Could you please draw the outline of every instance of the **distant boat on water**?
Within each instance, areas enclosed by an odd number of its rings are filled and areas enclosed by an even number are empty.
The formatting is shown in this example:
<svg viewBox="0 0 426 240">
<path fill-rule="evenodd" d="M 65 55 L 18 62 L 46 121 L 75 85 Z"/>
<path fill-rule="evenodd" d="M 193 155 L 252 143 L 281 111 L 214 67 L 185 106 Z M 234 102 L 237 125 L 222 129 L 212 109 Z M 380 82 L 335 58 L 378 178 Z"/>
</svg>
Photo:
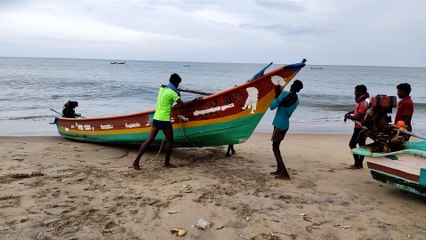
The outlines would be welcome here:
<svg viewBox="0 0 426 240">
<path fill-rule="evenodd" d="M 321 70 L 325 68 L 321 67 L 311 67 L 311 69 L 316 70 Z"/>
<path fill-rule="evenodd" d="M 191 65 L 183 65 L 183 67 L 191 67 Z"/>
<path fill-rule="evenodd" d="M 110 63 L 113 64 L 125 64 L 126 62 L 127 61 L 119 62 L 114 61 Z"/>
</svg>

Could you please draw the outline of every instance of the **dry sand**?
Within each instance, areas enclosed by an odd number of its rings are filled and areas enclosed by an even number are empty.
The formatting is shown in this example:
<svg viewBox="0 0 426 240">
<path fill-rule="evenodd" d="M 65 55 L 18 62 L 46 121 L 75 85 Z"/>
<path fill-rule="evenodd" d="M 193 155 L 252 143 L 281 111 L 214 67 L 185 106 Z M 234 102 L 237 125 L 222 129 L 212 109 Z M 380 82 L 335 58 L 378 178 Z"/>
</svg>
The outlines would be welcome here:
<svg viewBox="0 0 426 240">
<path fill-rule="evenodd" d="M 137 152 L 137 148 L 113 146 L 75 142 L 57 137 L 0 137 L 0 239 L 7 239 L 399 239 L 426 239 L 426 200 L 392 188 L 372 179 L 367 168 L 356 170 L 346 169 L 353 162 L 348 147 L 349 135 L 322 135 L 288 134 L 281 147 L 285 162 L 292 177 L 291 181 L 276 180 L 268 173 L 274 170 L 275 162 L 271 148 L 270 134 L 256 133 L 246 143 L 235 145 L 237 153 L 230 157 L 225 157 L 226 148 L 174 149 L 171 162 L 180 166 L 175 169 L 161 169 L 164 156 L 161 152 L 155 159 L 158 149 L 153 149 L 142 158 L 142 171 L 135 171 L 128 168 Z M 192 226 L 200 219 L 210 220 L 214 224 L 206 231 Z M 187 233 L 182 237 L 171 235 L 170 230 L 183 227 Z"/>
</svg>

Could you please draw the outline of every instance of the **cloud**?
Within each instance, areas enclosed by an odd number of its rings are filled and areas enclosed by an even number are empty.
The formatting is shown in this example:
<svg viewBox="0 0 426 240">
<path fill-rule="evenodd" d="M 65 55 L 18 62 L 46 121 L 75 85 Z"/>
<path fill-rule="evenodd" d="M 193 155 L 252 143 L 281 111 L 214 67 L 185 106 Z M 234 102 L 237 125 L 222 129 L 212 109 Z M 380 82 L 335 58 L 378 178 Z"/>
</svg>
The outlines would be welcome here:
<svg viewBox="0 0 426 240">
<path fill-rule="evenodd" d="M 96 57 L 114 57 L 161 60 L 208 61 L 237 62 L 293 62 L 295 58 L 306 57 L 314 64 L 380 65 L 409 65 L 413 62 L 421 66 L 426 66 L 426 59 L 423 48 L 426 37 L 426 18 L 422 12 L 426 7 L 426 1 L 417 0 L 405 1 L 397 0 L 389 2 L 384 0 L 369 1 L 365 0 L 349 0 L 345 1 L 325 0 L 320 1 L 308 0 L 243 0 L 230 1 L 208 0 L 204 1 L 192 0 L 172 0 L 142 1 L 130 0 L 118 2 L 110 0 L 102 1 L 98 0 L 52 1 L 43 0 L 39 1 L 0 1 L 0 53 L 5 56 Z"/>
<path fill-rule="evenodd" d="M 304 8 L 304 6 L 302 2 L 300 1 L 285 1 L 275 0 L 277 1 L 269 0 L 258 0 L 260 1 L 255 1 L 258 5 L 270 10 L 283 9 L 284 9 L 288 11 L 295 11 L 299 12 L 303 10 Z"/>
<path fill-rule="evenodd" d="M 0 23 L 0 27 L 5 30 L 0 32 L 0 36 L 5 39 L 10 38 L 40 38 L 55 40 L 106 42 L 137 43 L 144 44 L 161 41 L 165 42 L 176 41 L 184 41 L 187 39 L 174 35 L 170 35 L 146 31 L 137 30 L 89 18 L 85 16 L 74 17 L 56 13 L 52 14 L 41 13 L 37 12 L 16 11 L 12 13 L 6 13 L 1 16 L 5 20 Z M 50 9 L 46 11 L 52 11 Z M 8 23 L 13 22 L 13 24 Z"/>
</svg>

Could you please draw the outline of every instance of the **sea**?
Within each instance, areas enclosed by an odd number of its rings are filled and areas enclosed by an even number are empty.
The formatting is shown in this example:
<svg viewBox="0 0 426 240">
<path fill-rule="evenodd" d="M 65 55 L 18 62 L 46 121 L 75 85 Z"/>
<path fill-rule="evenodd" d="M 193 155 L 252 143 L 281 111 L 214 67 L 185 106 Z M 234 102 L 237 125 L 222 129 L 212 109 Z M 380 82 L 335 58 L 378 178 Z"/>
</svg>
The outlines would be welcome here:
<svg viewBox="0 0 426 240">
<path fill-rule="evenodd" d="M 56 126 L 52 123 L 62 110 L 63 104 L 69 100 L 79 101 L 75 111 L 85 117 L 106 116 L 125 114 L 154 109 L 158 90 L 161 85 L 167 83 L 171 73 L 178 73 L 182 78 L 181 88 L 213 93 L 225 90 L 248 80 L 268 63 L 220 63 L 103 59 L 18 58 L 1 57 L 0 65 L 0 136 L 58 136 Z M 330 134 L 350 134 L 353 130 L 353 122 L 343 122 L 343 114 L 355 108 L 354 87 L 359 84 L 366 85 L 371 96 L 382 94 L 396 96 L 396 87 L 399 83 L 406 82 L 411 84 L 412 88 L 411 94 L 415 107 L 413 119 L 413 132 L 426 135 L 426 68 L 410 67 L 357 66 L 321 65 L 310 65 L 308 57 L 307 65 L 295 76 L 305 84 L 299 95 L 300 104 L 291 118 L 290 132 L 299 133 Z M 255 132 L 271 132 L 274 112 L 268 110 L 257 127 Z M 274 63 L 267 71 L 283 65 L 300 62 L 302 58 L 286 63 Z M 182 101 L 191 100 L 199 95 L 188 93 L 182 93 Z M 111 62 L 122 62 L 126 64 L 111 64 Z M 391 115 L 395 116 L 396 108 Z"/>
</svg>

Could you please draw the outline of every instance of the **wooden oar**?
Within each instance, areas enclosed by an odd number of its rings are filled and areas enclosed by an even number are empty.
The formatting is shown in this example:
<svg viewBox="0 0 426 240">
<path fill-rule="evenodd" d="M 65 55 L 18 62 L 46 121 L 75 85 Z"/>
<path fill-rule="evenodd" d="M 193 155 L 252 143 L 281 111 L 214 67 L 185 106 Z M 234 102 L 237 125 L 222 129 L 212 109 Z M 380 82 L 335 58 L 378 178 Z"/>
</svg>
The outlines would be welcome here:
<svg viewBox="0 0 426 240">
<path fill-rule="evenodd" d="M 404 129 L 399 129 L 402 133 L 415 137 L 421 139 L 426 140 L 426 136 L 421 135 L 417 134 L 414 133 Z"/>
<path fill-rule="evenodd" d="M 185 89 L 179 88 L 178 90 L 182 92 L 187 92 L 197 94 L 208 96 L 208 95 L 212 95 L 212 93 L 209 93 L 195 90 Z"/>
<path fill-rule="evenodd" d="M 396 160 L 399 158 L 393 156 L 398 154 L 409 154 L 421 157 L 426 158 L 426 151 L 421 150 L 417 149 L 405 149 L 397 151 L 391 152 L 372 152 L 371 149 L 363 147 L 359 147 L 351 150 L 354 154 L 377 158 L 384 157 L 391 157 L 392 160 Z"/>
<path fill-rule="evenodd" d="M 59 112 L 51 108 L 50 109 L 50 110 L 62 116 L 63 115 Z"/>
</svg>

